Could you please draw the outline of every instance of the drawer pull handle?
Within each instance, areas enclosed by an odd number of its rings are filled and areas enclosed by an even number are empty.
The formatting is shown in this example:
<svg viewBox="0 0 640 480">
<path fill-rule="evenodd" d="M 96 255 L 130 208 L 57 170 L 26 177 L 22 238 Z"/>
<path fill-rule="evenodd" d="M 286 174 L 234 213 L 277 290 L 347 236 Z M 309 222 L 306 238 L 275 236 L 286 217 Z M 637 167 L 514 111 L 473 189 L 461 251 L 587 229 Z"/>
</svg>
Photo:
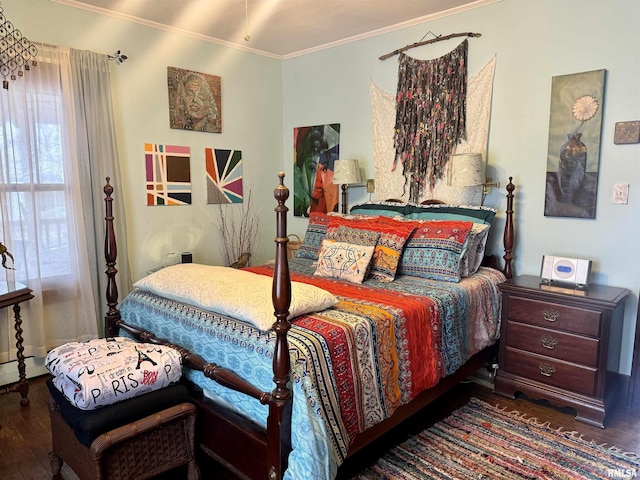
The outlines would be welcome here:
<svg viewBox="0 0 640 480">
<path fill-rule="evenodd" d="M 547 377 L 551 377 L 555 372 L 556 370 L 554 366 L 549 364 L 540 364 L 539 367 L 540 374 Z"/>
<path fill-rule="evenodd" d="M 545 309 L 543 312 L 543 315 L 544 319 L 550 322 L 555 322 L 558 318 L 560 314 L 558 311 Z"/>
<path fill-rule="evenodd" d="M 541 343 L 543 347 L 552 350 L 557 346 L 558 342 L 559 341 L 554 338 L 546 335 L 541 338 Z"/>
</svg>

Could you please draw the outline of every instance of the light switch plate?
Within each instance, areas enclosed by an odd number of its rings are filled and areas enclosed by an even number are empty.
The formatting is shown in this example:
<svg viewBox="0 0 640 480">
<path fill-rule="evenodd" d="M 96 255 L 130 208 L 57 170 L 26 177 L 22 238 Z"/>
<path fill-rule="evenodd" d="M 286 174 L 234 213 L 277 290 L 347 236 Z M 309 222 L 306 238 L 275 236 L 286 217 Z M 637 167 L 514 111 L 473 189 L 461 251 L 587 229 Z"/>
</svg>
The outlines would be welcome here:
<svg viewBox="0 0 640 480">
<path fill-rule="evenodd" d="M 628 199 L 629 183 L 618 183 L 614 184 L 614 188 L 613 201 L 614 204 L 628 204 Z"/>
</svg>

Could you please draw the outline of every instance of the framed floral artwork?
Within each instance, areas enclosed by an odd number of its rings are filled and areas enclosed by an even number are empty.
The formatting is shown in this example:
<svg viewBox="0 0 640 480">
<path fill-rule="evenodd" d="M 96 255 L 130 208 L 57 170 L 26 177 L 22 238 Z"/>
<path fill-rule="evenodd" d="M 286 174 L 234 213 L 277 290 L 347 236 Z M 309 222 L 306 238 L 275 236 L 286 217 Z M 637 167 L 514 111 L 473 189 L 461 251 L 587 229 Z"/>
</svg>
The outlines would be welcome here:
<svg viewBox="0 0 640 480">
<path fill-rule="evenodd" d="M 603 101 L 606 69 L 552 77 L 545 201 L 544 216 L 586 218 L 595 218 L 595 213 L 601 139 Z"/>
<path fill-rule="evenodd" d="M 222 133 L 221 88 L 221 77 L 173 67 L 168 67 L 167 76 L 169 99 L 170 128 L 216 133 Z"/>
</svg>

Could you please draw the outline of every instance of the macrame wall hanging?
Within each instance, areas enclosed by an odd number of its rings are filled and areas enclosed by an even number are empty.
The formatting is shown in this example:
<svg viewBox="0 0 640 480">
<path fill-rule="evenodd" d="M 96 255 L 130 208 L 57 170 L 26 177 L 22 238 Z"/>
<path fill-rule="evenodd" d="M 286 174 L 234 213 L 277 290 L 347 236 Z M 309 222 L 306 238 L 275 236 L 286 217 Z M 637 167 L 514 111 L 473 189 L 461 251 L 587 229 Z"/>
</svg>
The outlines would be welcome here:
<svg viewBox="0 0 640 480">
<path fill-rule="evenodd" d="M 398 161 L 402 166 L 406 189 L 409 185 L 409 201 L 418 203 L 427 185 L 432 189 L 438 179 L 442 178 L 446 170 L 447 163 L 456 145 L 465 138 L 467 77 L 467 61 L 468 43 L 466 39 L 452 51 L 436 59 L 430 60 L 418 60 L 401 53 L 405 50 L 417 46 L 458 36 L 480 36 L 480 34 L 462 33 L 440 37 L 424 42 L 413 44 L 380 57 L 381 60 L 400 52 L 396 101 L 396 121 L 394 131 L 394 142 L 396 154 L 392 169 L 397 168 Z"/>
</svg>

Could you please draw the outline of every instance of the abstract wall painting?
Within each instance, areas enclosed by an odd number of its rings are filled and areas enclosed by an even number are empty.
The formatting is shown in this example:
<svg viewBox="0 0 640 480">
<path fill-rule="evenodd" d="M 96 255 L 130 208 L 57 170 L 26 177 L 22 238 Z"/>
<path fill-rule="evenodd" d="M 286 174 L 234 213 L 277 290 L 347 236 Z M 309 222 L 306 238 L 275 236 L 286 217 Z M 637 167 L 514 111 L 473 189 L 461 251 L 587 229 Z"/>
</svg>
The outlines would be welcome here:
<svg viewBox="0 0 640 480">
<path fill-rule="evenodd" d="M 231 204 L 243 202 L 243 183 L 242 152 L 239 150 L 230 150 L 205 148 L 205 156 L 207 183 L 207 204 Z"/>
<path fill-rule="evenodd" d="M 168 67 L 167 76 L 169 99 L 170 127 L 176 129 L 180 129 L 216 133 L 222 132 L 221 87 L 221 77 L 173 67 Z"/>
<path fill-rule="evenodd" d="M 340 124 L 329 124 L 325 125 L 294 128 L 294 216 L 307 216 L 314 211 L 325 213 L 338 210 L 338 185 L 333 184 L 334 163 L 339 157 Z"/>
<path fill-rule="evenodd" d="M 601 140 L 602 118 L 606 69 L 552 77 L 549 136 L 548 147 L 545 203 L 544 216 L 584 218 L 594 219 L 595 215 Z"/>
<path fill-rule="evenodd" d="M 190 147 L 147 143 L 145 147 L 145 157 L 147 206 L 164 205 L 190 205 L 192 200 L 192 193 L 190 171 Z"/>
</svg>

